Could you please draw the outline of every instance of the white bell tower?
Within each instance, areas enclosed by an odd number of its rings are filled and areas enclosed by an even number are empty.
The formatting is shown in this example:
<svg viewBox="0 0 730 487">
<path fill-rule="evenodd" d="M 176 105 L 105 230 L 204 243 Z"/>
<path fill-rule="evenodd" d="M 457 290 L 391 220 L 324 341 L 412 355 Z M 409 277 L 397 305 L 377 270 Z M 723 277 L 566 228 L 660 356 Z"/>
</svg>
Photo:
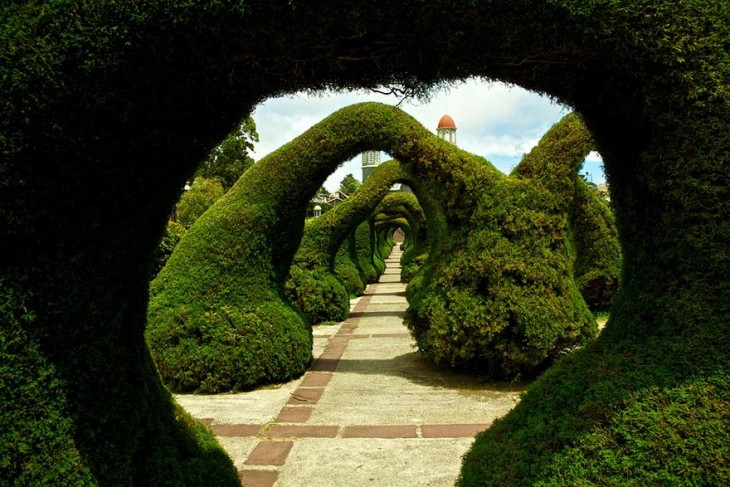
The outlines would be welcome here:
<svg viewBox="0 0 730 487">
<path fill-rule="evenodd" d="M 362 181 L 363 183 L 372 172 L 381 162 L 381 156 L 380 151 L 367 151 L 362 154 Z"/>
</svg>

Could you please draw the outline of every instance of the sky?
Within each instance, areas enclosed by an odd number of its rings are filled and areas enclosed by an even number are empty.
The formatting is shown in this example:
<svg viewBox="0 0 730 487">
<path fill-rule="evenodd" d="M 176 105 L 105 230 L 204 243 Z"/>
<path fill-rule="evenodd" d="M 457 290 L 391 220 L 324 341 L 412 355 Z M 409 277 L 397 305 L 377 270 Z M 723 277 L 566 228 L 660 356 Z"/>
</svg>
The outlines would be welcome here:
<svg viewBox="0 0 730 487">
<path fill-rule="evenodd" d="M 405 100 L 400 107 L 434 133 L 439 120 L 445 114 L 451 115 L 456 124 L 457 145 L 462 149 L 484 157 L 503 172 L 508 173 L 537 142 L 547 130 L 569 112 L 570 108 L 556 103 L 544 96 L 501 83 L 470 80 L 457 86 L 435 93 L 429 101 Z M 290 141 L 335 111 L 354 103 L 374 101 L 395 105 L 400 102 L 400 98 L 367 91 L 316 95 L 299 94 L 267 100 L 256 107 L 252 115 L 256 123 L 259 139 L 252 156 L 257 160 Z M 362 176 L 360 156 L 342 164 L 327 180 L 324 185 L 329 192 L 335 191 L 344 177 L 349 173 L 359 180 Z M 601 159 L 597 153 L 590 153 L 581 172 L 588 173 L 588 179 L 596 183 L 604 182 Z M 382 162 L 391 158 L 385 153 L 381 155 Z"/>
</svg>

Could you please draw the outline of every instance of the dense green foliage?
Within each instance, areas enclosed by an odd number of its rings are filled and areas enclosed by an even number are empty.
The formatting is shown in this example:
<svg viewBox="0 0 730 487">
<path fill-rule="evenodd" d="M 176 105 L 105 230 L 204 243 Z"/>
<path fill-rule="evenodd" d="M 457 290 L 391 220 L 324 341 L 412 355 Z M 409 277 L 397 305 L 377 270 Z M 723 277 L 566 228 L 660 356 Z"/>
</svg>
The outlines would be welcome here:
<svg viewBox="0 0 730 487">
<path fill-rule="evenodd" d="M 335 259 L 348 236 L 353 233 L 359 224 L 367 219 L 386 194 L 394 183 L 407 180 L 408 176 L 396 161 L 389 161 L 378 166 L 361 186 L 357 189 L 344 201 L 327 213 L 318 218 L 308 220 L 298 249 L 294 257 L 291 269 L 291 274 L 286 284 L 287 297 L 297 309 L 313 324 L 325 321 L 343 321 L 349 313 L 349 290 L 337 276 L 335 269 Z M 359 275 L 354 265 L 347 276 L 345 254 L 340 254 L 341 264 L 339 274 L 345 276 L 352 291 L 357 284 L 355 280 Z"/>
<path fill-rule="evenodd" d="M 378 278 L 382 273 L 377 270 L 374 263 L 374 251 L 375 247 L 374 240 L 375 237 L 372 222 L 368 221 L 360 224 L 352 235 L 347 239 L 348 252 L 359 272 L 361 278 L 365 284 L 377 282 Z"/>
<path fill-rule="evenodd" d="M 339 190 L 345 194 L 349 196 L 353 195 L 360 187 L 363 184 L 358 180 L 351 174 L 347 174 L 343 179 L 340 184 Z"/>
<path fill-rule="evenodd" d="M 165 233 L 156 250 L 154 262 L 151 277 L 152 278 L 157 275 L 164 266 L 185 232 L 185 227 L 178 223 L 173 221 L 169 221 L 165 229 Z"/>
<path fill-rule="evenodd" d="M 354 240 L 355 232 L 353 231 L 347 238 L 339 248 L 335 257 L 334 266 L 334 272 L 338 279 L 344 287 L 350 298 L 358 296 L 362 294 L 366 287 L 366 283 L 363 279 L 363 274 L 358 268 L 357 263 L 359 260 L 358 256 L 352 251 L 354 246 L 350 243 Z"/>
<path fill-rule="evenodd" d="M 592 311 L 608 310 L 617 291 L 621 267 L 621 251 L 613 215 L 606 203 L 591 190 L 581 177 L 575 177 L 583 158 L 583 154 L 593 146 L 591 138 L 582 126 L 567 124 L 565 120 L 550 130 L 540 142 L 514 169 L 513 176 L 524 178 L 548 177 L 553 180 L 546 183 L 570 203 L 561 209 L 568 217 L 570 229 L 570 238 L 576 255 L 573 272 L 582 296 Z M 556 202 L 556 208 L 566 202 Z"/>
<path fill-rule="evenodd" d="M 242 121 L 236 130 L 225 138 L 218 146 L 214 148 L 198 168 L 195 176 L 207 179 L 214 179 L 218 181 L 225 191 L 229 190 L 245 171 L 253 165 L 254 161 L 248 153 L 254 149 L 254 143 L 259 140 L 255 122 L 252 117 L 248 117 Z"/>
<path fill-rule="evenodd" d="M 184 192 L 176 206 L 175 216 L 177 221 L 184 227 L 188 228 L 211 206 L 224 195 L 224 189 L 220 182 L 216 179 L 212 179 L 197 177 L 188 190 Z"/>
<path fill-rule="evenodd" d="M 568 356 L 538 380 L 515 410 L 478 439 L 463 468 L 462 485 L 633 483 L 728 484 L 727 443 L 728 368 L 730 235 L 729 170 L 730 125 L 728 31 L 730 16 L 727 0 L 647 0 L 636 2 L 605 0 L 342 1 L 152 2 L 2 2 L 0 9 L 0 242 L 3 254 L 0 269 L 3 383 L 0 392 L 0 451 L 4 451 L 2 479 L 52 484 L 238 484 L 231 463 L 212 461 L 208 442 L 178 419 L 169 393 L 162 387 L 143 340 L 149 269 L 174 203 L 199 162 L 264 98 L 305 89 L 399 86 L 420 94 L 440 82 L 476 76 L 505 81 L 546 93 L 581 112 L 604 159 L 623 252 L 622 278 L 609 323 L 595 344 Z M 435 271 L 446 221 L 464 216 L 447 203 L 441 215 L 420 197 L 429 222 L 430 254 L 408 287 Z M 459 188 L 454 198 L 483 193 L 483 188 Z M 38 439 L 29 450 L 21 440 L 31 431 Z M 330 151 L 326 137 L 317 150 Z"/>
<path fill-rule="evenodd" d="M 571 212 L 571 224 L 577 255 L 574 272 L 581 294 L 592 311 L 604 311 L 609 309 L 618 290 L 621 267 L 621 252 L 613 214 L 605 202 L 580 179 L 576 186 L 575 205 Z"/>
</svg>

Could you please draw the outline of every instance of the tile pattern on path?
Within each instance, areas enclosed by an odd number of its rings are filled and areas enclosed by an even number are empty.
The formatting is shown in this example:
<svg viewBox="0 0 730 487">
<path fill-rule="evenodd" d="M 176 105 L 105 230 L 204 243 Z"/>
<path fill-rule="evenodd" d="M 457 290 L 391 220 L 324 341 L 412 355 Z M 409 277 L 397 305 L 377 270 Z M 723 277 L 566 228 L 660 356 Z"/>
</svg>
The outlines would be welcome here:
<svg viewBox="0 0 730 487">
<path fill-rule="evenodd" d="M 498 384 L 485 384 L 472 377 L 461 376 L 429 364 L 416 351 L 412 339 L 402 321 L 406 306 L 405 285 L 400 282 L 400 252 L 396 248 L 386 262 L 386 271 L 377 284 L 370 285 L 363 296 L 353 301 L 351 317 L 336 326 L 314 327 L 314 363 L 303 377 L 279 386 L 243 393 L 215 395 L 177 395 L 176 400 L 189 412 L 209 425 L 233 460 L 244 486 L 412 486 L 452 486 L 458 475 L 462 456 L 470 446 L 476 433 L 485 429 L 514 406 L 522 389 Z"/>
</svg>

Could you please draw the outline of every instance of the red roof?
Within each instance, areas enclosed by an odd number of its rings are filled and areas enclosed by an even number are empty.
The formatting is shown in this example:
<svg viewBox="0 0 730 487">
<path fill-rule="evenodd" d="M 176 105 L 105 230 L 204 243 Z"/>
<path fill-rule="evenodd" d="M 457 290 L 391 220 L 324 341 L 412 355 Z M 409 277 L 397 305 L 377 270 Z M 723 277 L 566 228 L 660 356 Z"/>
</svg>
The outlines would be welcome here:
<svg viewBox="0 0 730 487">
<path fill-rule="evenodd" d="M 442 116 L 438 124 L 438 125 L 437 129 L 446 128 L 451 128 L 456 129 L 456 127 L 455 123 L 452 118 L 448 115 L 443 115 L 445 116 Z"/>
</svg>

